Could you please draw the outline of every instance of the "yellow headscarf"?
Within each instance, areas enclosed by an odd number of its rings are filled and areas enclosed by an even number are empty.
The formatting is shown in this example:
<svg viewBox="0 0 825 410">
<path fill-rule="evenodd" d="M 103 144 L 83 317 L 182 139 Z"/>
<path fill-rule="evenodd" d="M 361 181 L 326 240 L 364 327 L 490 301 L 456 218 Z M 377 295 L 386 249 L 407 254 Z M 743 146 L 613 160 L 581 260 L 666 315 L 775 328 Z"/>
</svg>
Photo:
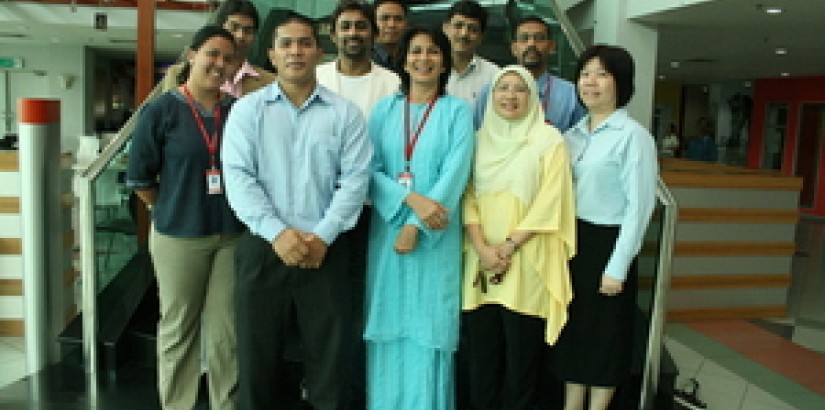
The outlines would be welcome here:
<svg viewBox="0 0 825 410">
<path fill-rule="evenodd" d="M 478 140 L 474 168 L 474 187 L 477 193 L 488 192 L 510 192 L 525 203 L 530 203 L 539 186 L 538 172 L 527 172 L 548 150 L 563 142 L 562 136 L 555 127 L 546 123 L 543 110 L 539 99 L 536 81 L 526 69 L 517 65 L 511 65 L 504 68 L 495 76 L 488 94 L 483 122 L 477 133 Z M 516 73 L 524 80 L 529 90 L 527 114 L 522 118 L 514 120 L 505 119 L 496 112 L 493 105 L 495 88 L 501 78 L 507 73 Z M 520 179 L 513 180 L 512 175 L 521 175 Z"/>
</svg>

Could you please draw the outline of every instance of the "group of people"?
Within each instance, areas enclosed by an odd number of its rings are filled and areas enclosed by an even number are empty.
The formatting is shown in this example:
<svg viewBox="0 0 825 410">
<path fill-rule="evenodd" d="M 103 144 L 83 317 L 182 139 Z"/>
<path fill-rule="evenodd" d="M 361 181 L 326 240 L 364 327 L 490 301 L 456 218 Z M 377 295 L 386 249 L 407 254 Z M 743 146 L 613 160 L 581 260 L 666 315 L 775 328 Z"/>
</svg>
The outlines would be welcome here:
<svg viewBox="0 0 825 410">
<path fill-rule="evenodd" d="M 439 28 L 406 28 L 408 8 L 402 0 L 342 1 L 333 13 L 331 35 L 338 57 L 325 64 L 315 22 L 295 13 L 276 22 L 268 55 L 277 75 L 247 63 L 246 56 L 259 23 L 253 4 L 234 0 L 225 6 L 216 26 L 207 26 L 195 33 L 186 62 L 169 71 L 168 91 L 142 109 L 130 149 L 127 182 L 151 212 L 150 250 L 158 283 L 161 315 L 158 327 L 158 389 L 163 409 L 191 409 L 196 400 L 202 364 L 206 369 L 211 409 L 283 409 L 294 399 L 277 394 L 289 371 L 282 364 L 294 347 L 303 365 L 302 383 L 306 401 L 315 409 L 456 409 L 456 350 L 466 349 L 470 406 L 475 409 L 534 409 L 545 379 L 543 362 L 565 386 L 565 409 L 605 409 L 629 370 L 636 281 L 636 259 L 654 205 L 657 168 L 654 138 L 623 109 L 633 94 L 634 61 L 622 47 L 592 46 L 579 59 L 574 84 L 547 73 L 547 59 L 555 50 L 550 25 L 540 18 L 525 18 L 513 27 L 511 48 L 517 64 L 501 68 L 475 54 L 486 26 L 486 10 L 473 0 L 455 2 Z"/>
</svg>

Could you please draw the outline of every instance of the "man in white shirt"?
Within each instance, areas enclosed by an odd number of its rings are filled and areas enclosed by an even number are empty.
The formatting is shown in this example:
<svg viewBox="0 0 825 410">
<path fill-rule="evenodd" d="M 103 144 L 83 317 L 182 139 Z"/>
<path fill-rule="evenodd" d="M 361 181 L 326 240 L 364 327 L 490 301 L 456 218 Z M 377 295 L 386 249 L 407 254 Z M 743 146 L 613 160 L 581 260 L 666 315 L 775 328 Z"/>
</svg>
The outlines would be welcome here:
<svg viewBox="0 0 825 410">
<path fill-rule="evenodd" d="M 449 10 L 445 21 L 442 26 L 443 31 L 450 41 L 452 58 L 452 68 L 446 89 L 447 93 L 462 99 L 474 106 L 480 90 L 492 81 L 493 77 L 500 69 L 497 65 L 475 54 L 482 41 L 487 21 L 487 11 L 474 0 L 463 0 L 453 4 Z"/>
<path fill-rule="evenodd" d="M 395 73 L 373 62 L 370 58 L 373 42 L 377 28 L 370 5 L 358 2 L 344 2 L 336 8 L 332 16 L 333 25 L 331 35 L 332 40 L 337 45 L 338 59 L 318 66 L 317 71 L 318 82 L 322 85 L 354 102 L 361 110 L 365 117 L 368 118 L 373 105 L 382 98 L 399 91 L 400 79 Z"/>
<path fill-rule="evenodd" d="M 371 5 L 351 1 L 342 3 L 333 11 L 331 38 L 337 47 L 338 56 L 336 60 L 318 66 L 316 72 L 318 83 L 334 92 L 354 102 L 368 119 L 375 102 L 399 91 L 400 79 L 396 74 L 374 62 L 370 58 L 374 39 L 378 30 Z M 364 343 L 362 337 L 364 328 L 363 317 L 363 305 L 370 210 L 365 208 L 361 213 L 355 228 L 345 233 L 350 244 L 349 273 L 352 289 L 352 337 L 353 349 L 350 363 L 350 408 L 366 408 L 366 357 Z"/>
</svg>

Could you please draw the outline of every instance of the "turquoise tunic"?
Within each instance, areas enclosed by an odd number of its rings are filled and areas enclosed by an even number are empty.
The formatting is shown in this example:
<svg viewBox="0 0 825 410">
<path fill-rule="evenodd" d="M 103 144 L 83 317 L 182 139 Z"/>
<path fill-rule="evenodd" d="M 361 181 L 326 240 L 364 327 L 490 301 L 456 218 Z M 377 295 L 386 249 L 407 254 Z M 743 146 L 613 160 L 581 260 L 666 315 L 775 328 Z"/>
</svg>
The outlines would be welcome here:
<svg viewBox="0 0 825 410">
<path fill-rule="evenodd" d="M 460 200 L 470 173 L 475 140 L 470 106 L 456 97 L 442 96 L 437 100 L 423 128 L 412 156 L 413 191 L 437 201 L 450 210 L 448 227 L 441 231 L 429 230 L 403 201 L 407 192 L 397 181 L 398 174 L 404 170 L 404 95 L 398 94 L 379 100 L 369 118 L 369 134 L 374 146 L 373 173 L 370 189 L 370 198 L 373 204 L 368 257 L 368 274 L 366 294 L 366 338 L 368 351 L 368 403 L 370 409 L 438 410 L 454 408 L 453 354 L 457 348 L 460 301 L 462 232 Z M 400 255 L 392 247 L 404 224 L 416 224 L 420 229 L 416 247 L 411 253 Z M 416 127 L 427 104 L 410 104 L 412 129 Z"/>
</svg>

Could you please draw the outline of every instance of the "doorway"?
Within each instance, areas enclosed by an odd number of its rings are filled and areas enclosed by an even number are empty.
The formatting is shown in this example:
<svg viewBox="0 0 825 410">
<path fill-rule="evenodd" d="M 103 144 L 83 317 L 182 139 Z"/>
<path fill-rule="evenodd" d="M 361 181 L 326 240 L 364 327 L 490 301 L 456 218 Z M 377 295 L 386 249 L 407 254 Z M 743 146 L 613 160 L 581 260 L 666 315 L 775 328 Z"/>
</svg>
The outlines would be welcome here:
<svg viewBox="0 0 825 410">
<path fill-rule="evenodd" d="M 803 179 L 803 186 L 800 195 L 800 208 L 814 208 L 819 177 L 821 141 L 825 135 L 825 103 L 804 103 L 801 107 L 801 113 L 798 143 L 796 153 L 796 166 L 795 175 Z"/>
</svg>

